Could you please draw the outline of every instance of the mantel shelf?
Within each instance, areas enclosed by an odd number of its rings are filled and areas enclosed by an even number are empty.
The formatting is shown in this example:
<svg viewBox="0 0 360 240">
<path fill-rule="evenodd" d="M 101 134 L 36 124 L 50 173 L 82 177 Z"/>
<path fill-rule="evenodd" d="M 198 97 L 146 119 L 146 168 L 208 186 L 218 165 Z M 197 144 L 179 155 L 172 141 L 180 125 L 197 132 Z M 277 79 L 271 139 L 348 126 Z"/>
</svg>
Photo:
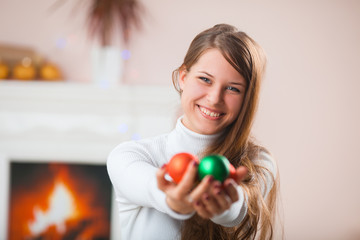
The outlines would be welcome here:
<svg viewBox="0 0 360 240">
<path fill-rule="evenodd" d="M 10 81 L 0 81 L 0 154 L 4 154 L 12 158 L 49 158 L 62 160 L 71 159 L 78 159 L 104 161 L 111 148 L 120 142 L 132 139 L 154 136 L 171 130 L 174 125 L 179 107 L 179 96 L 172 86 L 138 86 L 122 85 L 106 88 L 93 84 L 78 84 L 66 82 L 16 81 Z"/>
<path fill-rule="evenodd" d="M 170 101 L 178 99 L 178 95 L 172 86 L 154 85 L 131 85 L 103 86 L 99 84 L 84 83 L 62 82 L 29 81 L 8 80 L 0 80 L 0 97 L 3 101 L 4 98 L 15 98 L 19 99 L 28 98 L 40 98 L 66 100 L 77 100 L 81 99 L 91 101 L 124 101 L 153 103 L 158 102 L 162 102 L 162 100 Z"/>
</svg>

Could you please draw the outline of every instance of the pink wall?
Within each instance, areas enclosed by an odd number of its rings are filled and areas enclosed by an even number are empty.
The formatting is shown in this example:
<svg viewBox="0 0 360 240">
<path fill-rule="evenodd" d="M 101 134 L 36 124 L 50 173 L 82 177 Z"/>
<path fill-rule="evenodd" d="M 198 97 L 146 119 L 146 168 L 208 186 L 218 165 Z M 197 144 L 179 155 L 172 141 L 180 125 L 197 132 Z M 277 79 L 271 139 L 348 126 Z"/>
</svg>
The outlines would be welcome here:
<svg viewBox="0 0 360 240">
<path fill-rule="evenodd" d="M 144 2 L 148 12 L 143 31 L 135 34 L 130 47 L 131 58 L 127 63 L 127 76 L 122 82 L 130 84 L 170 84 L 171 71 L 180 64 L 190 42 L 196 33 L 219 22 L 226 22 L 237 26 L 251 35 L 265 48 L 269 60 L 267 76 L 264 82 L 258 118 L 253 131 L 259 140 L 273 152 L 278 161 L 281 177 L 282 205 L 285 231 L 287 239 L 360 239 L 360 205 L 359 176 L 360 160 L 357 152 L 360 141 L 360 95 L 356 93 L 360 87 L 359 71 L 360 55 L 360 29 L 357 25 L 360 21 L 360 1 L 340 0 L 324 1 L 271 1 L 230 0 L 226 1 L 191 0 L 175 1 L 150 0 Z M 63 7 L 52 13 L 48 11 L 52 1 L 44 0 L 27 1 L 23 0 L 1 0 L 0 5 L 0 41 L 31 46 L 60 65 L 70 81 L 90 81 L 90 54 L 91 44 L 86 40 L 83 22 L 84 12 L 79 6 L 73 11 L 72 1 L 67 1 Z M 56 47 L 56 42 L 62 38 L 67 40 L 66 46 L 61 49 Z"/>
</svg>

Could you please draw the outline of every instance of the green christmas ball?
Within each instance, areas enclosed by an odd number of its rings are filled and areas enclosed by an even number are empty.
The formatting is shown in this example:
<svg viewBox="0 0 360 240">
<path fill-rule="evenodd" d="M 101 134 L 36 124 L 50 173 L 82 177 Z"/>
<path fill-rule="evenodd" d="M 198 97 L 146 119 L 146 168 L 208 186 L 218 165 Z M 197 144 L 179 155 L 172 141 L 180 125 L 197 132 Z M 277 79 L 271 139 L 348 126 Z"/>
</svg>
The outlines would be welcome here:
<svg viewBox="0 0 360 240">
<path fill-rule="evenodd" d="M 205 176 L 210 175 L 211 175 L 217 180 L 221 182 L 222 182 L 228 177 L 230 172 L 229 167 L 229 163 L 228 159 L 224 156 L 220 155 L 209 155 L 203 158 L 202 158 L 199 164 L 198 169 L 198 174 L 201 181 Z"/>
</svg>

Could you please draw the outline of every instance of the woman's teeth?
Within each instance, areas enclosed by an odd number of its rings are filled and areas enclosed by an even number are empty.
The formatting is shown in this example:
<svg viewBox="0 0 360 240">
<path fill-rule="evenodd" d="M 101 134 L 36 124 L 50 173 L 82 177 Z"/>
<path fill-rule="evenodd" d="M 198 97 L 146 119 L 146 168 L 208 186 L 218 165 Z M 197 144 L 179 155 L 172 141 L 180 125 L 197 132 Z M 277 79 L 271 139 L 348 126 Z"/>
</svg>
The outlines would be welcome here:
<svg viewBox="0 0 360 240">
<path fill-rule="evenodd" d="M 201 112 L 202 112 L 207 115 L 213 117 L 219 117 L 220 115 L 220 113 L 218 113 L 212 112 L 204 108 L 200 107 Z"/>
</svg>

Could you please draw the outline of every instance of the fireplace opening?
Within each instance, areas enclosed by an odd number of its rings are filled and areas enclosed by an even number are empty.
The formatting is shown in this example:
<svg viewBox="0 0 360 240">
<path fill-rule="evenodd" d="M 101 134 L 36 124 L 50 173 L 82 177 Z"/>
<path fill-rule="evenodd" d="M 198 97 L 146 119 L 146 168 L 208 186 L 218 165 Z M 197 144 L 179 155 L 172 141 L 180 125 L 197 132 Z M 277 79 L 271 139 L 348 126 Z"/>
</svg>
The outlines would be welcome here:
<svg viewBox="0 0 360 240">
<path fill-rule="evenodd" d="M 13 161 L 10 165 L 10 184 L 8 225 L 8 239 L 32 239 L 36 240 L 45 239 L 59 240 L 72 239 L 110 239 L 111 197 L 112 190 L 111 183 L 108 177 L 105 165 L 62 163 L 55 163 L 51 162 L 47 163 Z"/>
</svg>

